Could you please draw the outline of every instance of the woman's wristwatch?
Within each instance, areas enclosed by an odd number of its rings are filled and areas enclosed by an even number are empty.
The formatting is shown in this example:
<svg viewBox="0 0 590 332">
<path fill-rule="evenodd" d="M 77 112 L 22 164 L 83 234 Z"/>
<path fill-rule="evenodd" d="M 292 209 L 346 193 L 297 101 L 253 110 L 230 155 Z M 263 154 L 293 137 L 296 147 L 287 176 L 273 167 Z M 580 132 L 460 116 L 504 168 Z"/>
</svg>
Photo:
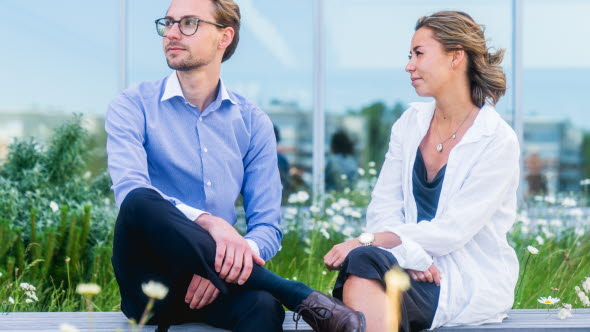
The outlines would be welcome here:
<svg viewBox="0 0 590 332">
<path fill-rule="evenodd" d="M 358 238 L 359 242 L 364 246 L 371 246 L 375 238 L 374 234 L 373 233 L 365 232 L 366 233 L 362 233 Z"/>
</svg>

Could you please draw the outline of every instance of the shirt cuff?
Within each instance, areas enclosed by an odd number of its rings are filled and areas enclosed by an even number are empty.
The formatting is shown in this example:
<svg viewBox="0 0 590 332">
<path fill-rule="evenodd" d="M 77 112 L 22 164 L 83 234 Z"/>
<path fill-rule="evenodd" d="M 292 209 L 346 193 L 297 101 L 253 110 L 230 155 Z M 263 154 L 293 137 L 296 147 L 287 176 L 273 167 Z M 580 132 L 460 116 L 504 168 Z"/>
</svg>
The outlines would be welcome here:
<svg viewBox="0 0 590 332">
<path fill-rule="evenodd" d="M 418 271 L 426 271 L 433 263 L 433 258 L 416 242 L 404 237 L 398 233 L 396 233 L 400 238 L 402 242 L 400 245 L 390 249 L 387 249 L 391 252 L 398 262 L 399 266 L 405 269 L 410 269 Z"/>
<path fill-rule="evenodd" d="M 256 253 L 260 258 L 260 251 L 258 245 L 254 241 L 250 239 L 246 239 L 247 242 L 250 247 L 254 253 Z"/>
<path fill-rule="evenodd" d="M 200 215 L 205 214 L 209 214 L 208 212 L 197 209 L 192 207 L 185 204 L 179 204 L 175 206 L 186 216 L 186 217 L 192 221 L 195 221 Z"/>
</svg>

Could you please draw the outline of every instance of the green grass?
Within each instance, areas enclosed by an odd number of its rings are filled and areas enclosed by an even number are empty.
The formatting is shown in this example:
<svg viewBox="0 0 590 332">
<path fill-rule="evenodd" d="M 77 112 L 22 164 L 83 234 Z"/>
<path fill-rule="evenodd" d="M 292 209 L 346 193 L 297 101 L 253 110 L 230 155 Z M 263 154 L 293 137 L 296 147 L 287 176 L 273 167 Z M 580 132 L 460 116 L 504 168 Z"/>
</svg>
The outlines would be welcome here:
<svg viewBox="0 0 590 332">
<path fill-rule="evenodd" d="M 588 235 L 576 236 L 573 230 L 566 231 L 558 237 L 545 240 L 544 245 L 535 245 L 541 252 L 536 255 L 529 254 L 525 247 L 534 242 L 535 233 L 527 236 L 520 235 L 517 226 L 510 238 L 518 255 L 521 266 L 521 274 L 522 282 L 515 301 L 515 308 L 547 308 L 536 300 L 541 296 L 561 297 L 561 303 L 570 303 L 576 307 L 582 307 L 574 291 L 574 286 L 580 286 L 585 277 L 590 276 L 589 265 L 590 239 Z M 26 265 L 22 274 L 12 279 L 4 273 L 0 280 L 0 311 L 86 311 L 84 298 L 75 293 L 75 287 L 78 283 L 90 281 L 98 283 L 102 288 L 102 292 L 93 299 L 94 310 L 99 311 L 119 310 L 119 293 L 110 264 L 104 264 L 102 273 L 96 275 L 94 280 L 82 280 L 82 275 L 78 275 L 74 280 L 70 274 L 69 285 L 66 279 L 57 284 L 52 276 L 42 277 L 42 274 L 32 272 L 41 262 Z M 323 265 L 323 256 L 333 245 L 345 240 L 344 236 L 331 232 L 329 240 L 320 231 L 312 230 L 305 236 L 300 236 L 294 231 L 287 233 L 284 238 L 281 249 L 275 258 L 266 264 L 269 269 L 286 278 L 299 280 L 322 292 L 330 292 L 338 273 L 328 271 Z M 18 286 L 22 281 L 36 286 L 39 302 L 25 303 L 24 291 Z M 65 261 L 56 261 L 55 271 L 65 269 L 67 274 L 69 269 Z M 8 303 L 8 297 L 13 297 L 17 302 L 13 305 Z M 529 261 L 523 277 L 522 273 L 527 258 Z M 28 256 L 33 252 L 29 250 L 24 254 Z"/>
</svg>

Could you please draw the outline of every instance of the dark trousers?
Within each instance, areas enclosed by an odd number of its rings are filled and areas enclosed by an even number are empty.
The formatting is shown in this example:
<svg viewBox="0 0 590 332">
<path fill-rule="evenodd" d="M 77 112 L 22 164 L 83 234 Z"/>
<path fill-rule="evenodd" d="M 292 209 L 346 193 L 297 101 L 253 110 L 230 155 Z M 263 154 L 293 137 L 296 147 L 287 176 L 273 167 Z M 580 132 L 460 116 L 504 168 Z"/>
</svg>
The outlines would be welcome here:
<svg viewBox="0 0 590 332">
<path fill-rule="evenodd" d="M 384 291 L 386 287 L 384 276 L 392 267 L 398 265 L 397 261 L 393 255 L 389 252 L 380 248 L 371 246 L 363 246 L 352 250 L 348 255 L 343 263 L 335 285 L 333 293 L 336 298 L 342 299 L 344 284 L 347 279 L 350 275 L 354 275 L 366 279 L 376 280 L 383 286 Z M 433 283 L 416 281 L 410 278 L 411 288 L 407 291 L 403 293 L 402 310 L 402 323 L 400 331 L 405 332 L 415 332 L 425 330 L 431 327 L 438 305 L 440 291 L 440 287 Z"/>
<path fill-rule="evenodd" d="M 128 318 L 139 320 L 148 302 L 148 297 L 142 292 L 141 285 L 151 280 L 161 282 L 169 288 L 168 296 L 164 300 L 156 301 L 149 324 L 167 325 L 191 322 L 204 322 L 216 327 L 230 329 L 234 331 L 282 331 L 282 325 L 285 315 L 281 303 L 266 290 L 249 289 L 226 283 L 220 279 L 214 269 L 214 261 L 216 245 L 210 234 L 197 224 L 187 218 L 171 203 L 163 199 L 156 191 L 145 188 L 138 188 L 128 194 L 121 206 L 115 228 L 112 263 L 122 298 L 121 309 Z M 214 302 L 200 310 L 190 309 L 184 298 L 189 284 L 194 274 L 208 279 L 220 290 L 220 294 Z M 254 269 L 262 269 L 256 265 Z"/>
</svg>

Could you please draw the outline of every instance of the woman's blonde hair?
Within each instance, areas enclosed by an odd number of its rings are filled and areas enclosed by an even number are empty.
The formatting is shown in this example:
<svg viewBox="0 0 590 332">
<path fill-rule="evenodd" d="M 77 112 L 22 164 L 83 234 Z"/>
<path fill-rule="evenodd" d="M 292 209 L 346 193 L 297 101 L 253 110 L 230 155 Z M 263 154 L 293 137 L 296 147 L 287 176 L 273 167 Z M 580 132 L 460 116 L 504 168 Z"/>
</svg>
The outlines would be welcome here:
<svg viewBox="0 0 590 332">
<path fill-rule="evenodd" d="M 222 62 L 228 60 L 234 53 L 237 47 L 239 41 L 240 27 L 241 16 L 239 6 L 232 0 L 211 0 L 215 7 L 215 10 L 213 15 L 216 22 L 227 27 L 232 27 L 234 31 L 234 36 L 232 41 L 225 51 L 222 58 Z"/>
<path fill-rule="evenodd" d="M 473 103 L 480 107 L 487 101 L 495 105 L 506 90 L 506 80 L 505 73 L 500 65 L 506 50 L 500 49 L 492 54 L 487 46 L 484 34 L 484 28 L 476 23 L 471 16 L 463 12 L 457 11 L 441 11 L 428 16 L 421 17 L 416 23 L 415 30 L 425 27 L 431 29 L 436 40 L 442 44 L 445 51 L 449 52 L 457 50 L 464 50 L 468 60 L 467 72 L 471 87 L 471 98 Z"/>
</svg>

